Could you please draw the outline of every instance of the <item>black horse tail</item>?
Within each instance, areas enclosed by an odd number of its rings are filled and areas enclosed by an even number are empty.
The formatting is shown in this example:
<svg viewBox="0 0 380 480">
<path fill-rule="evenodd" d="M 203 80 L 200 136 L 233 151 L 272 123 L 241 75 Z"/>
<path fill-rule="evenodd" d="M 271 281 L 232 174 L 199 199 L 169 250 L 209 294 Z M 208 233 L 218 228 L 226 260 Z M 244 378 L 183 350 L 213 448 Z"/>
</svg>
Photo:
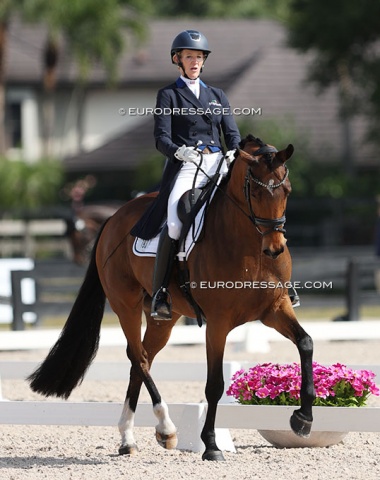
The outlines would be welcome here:
<svg viewBox="0 0 380 480">
<path fill-rule="evenodd" d="M 67 399 L 75 387 L 81 383 L 88 368 L 95 357 L 98 349 L 101 324 L 104 313 L 106 297 L 100 281 L 96 264 L 96 250 L 100 236 L 105 224 L 104 224 L 99 233 L 93 248 L 89 265 L 83 282 L 69 316 L 57 341 L 42 364 L 27 378 L 33 391 L 38 392 L 46 396 L 55 396 Z"/>
</svg>

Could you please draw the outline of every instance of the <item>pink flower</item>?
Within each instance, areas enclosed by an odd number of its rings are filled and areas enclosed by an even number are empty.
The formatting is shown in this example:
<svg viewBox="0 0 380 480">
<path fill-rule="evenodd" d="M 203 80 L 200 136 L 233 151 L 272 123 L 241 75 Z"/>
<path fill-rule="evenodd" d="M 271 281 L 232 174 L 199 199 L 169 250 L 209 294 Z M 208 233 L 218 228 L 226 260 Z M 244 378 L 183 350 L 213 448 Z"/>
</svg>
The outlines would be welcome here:
<svg viewBox="0 0 380 480">
<path fill-rule="evenodd" d="M 242 404 L 288 405 L 299 405 L 301 378 L 301 370 L 300 365 L 295 363 L 282 365 L 269 363 L 264 363 L 252 367 L 247 371 L 241 369 L 232 376 L 232 382 L 227 391 L 227 395 L 233 396 Z M 353 370 L 339 363 L 326 367 L 313 361 L 313 375 L 316 393 L 315 405 L 324 406 L 359 406 L 364 405 L 369 395 L 380 395 L 380 391 L 374 382 L 375 374 L 368 370 Z"/>
</svg>

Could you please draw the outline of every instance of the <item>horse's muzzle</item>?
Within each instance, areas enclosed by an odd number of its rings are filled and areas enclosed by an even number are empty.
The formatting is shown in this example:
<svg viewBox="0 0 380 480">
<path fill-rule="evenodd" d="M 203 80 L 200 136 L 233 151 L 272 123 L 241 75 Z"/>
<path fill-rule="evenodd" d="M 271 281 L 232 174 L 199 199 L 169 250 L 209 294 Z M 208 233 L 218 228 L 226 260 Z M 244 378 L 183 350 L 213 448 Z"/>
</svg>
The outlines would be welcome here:
<svg viewBox="0 0 380 480">
<path fill-rule="evenodd" d="M 281 254 L 284 252 L 284 248 L 282 245 L 279 249 L 273 250 L 270 248 L 265 248 L 263 251 L 264 254 L 273 259 L 275 259 Z"/>
</svg>

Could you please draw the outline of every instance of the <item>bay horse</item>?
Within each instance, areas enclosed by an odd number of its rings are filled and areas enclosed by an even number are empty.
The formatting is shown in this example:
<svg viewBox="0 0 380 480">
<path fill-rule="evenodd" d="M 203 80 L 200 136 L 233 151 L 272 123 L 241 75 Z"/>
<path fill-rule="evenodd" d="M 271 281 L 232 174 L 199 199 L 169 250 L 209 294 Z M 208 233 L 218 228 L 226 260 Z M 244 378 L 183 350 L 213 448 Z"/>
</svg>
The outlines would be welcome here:
<svg viewBox="0 0 380 480">
<path fill-rule="evenodd" d="M 121 205 L 116 206 L 112 205 L 84 205 L 79 208 L 74 210 L 71 217 L 66 220 L 67 227 L 66 234 L 71 246 L 73 261 L 77 264 L 83 266 L 88 265 L 91 256 L 91 252 L 99 232 L 104 222 L 116 212 Z"/>
<path fill-rule="evenodd" d="M 227 334 L 236 327 L 256 319 L 275 329 L 294 343 L 299 351 L 302 375 L 300 408 L 294 411 L 290 419 L 291 428 L 299 436 L 309 436 L 312 423 L 312 406 L 315 396 L 312 368 L 313 343 L 311 338 L 298 323 L 286 288 L 291 276 L 291 258 L 284 235 L 285 211 L 288 196 L 291 190 L 286 163 L 294 151 L 292 144 L 280 152 L 249 134 L 241 143 L 226 180 L 220 187 L 209 206 L 204 226 L 204 237 L 194 247 L 188 259 L 188 263 L 193 297 L 202 310 L 206 319 L 207 380 L 205 390 L 208 408 L 201 438 L 205 445 L 203 460 L 223 461 L 224 458 L 215 441 L 215 421 L 217 406 L 224 389 L 222 366 Z M 162 398 L 150 374 L 150 369 L 155 356 L 167 343 L 174 325 L 181 315 L 192 316 L 193 312 L 177 281 L 178 267 L 174 269 L 169 287 L 173 306 L 173 320 L 156 320 L 150 317 L 154 258 L 138 257 L 132 253 L 134 238 L 128 233 L 157 194 L 148 194 L 132 200 L 116 212 L 104 225 L 97 239 L 84 281 L 61 335 L 42 364 L 28 379 L 33 390 L 42 394 L 68 398 L 71 392 L 82 380 L 96 353 L 106 297 L 118 317 L 127 342 L 127 354 L 131 362 L 130 378 L 123 409 L 118 426 L 121 436 L 120 454 L 133 454 L 138 451 L 133 431 L 135 413 L 141 387 L 144 382 L 152 400 L 154 413 L 158 419 L 156 438 L 160 445 L 169 450 L 177 446 L 176 428 L 170 418 L 167 404 Z M 201 284 L 214 286 L 216 282 L 220 287 L 234 281 L 248 288 L 200 288 Z M 148 324 L 142 341 L 141 336 L 142 314 L 144 310 Z M 252 288 L 255 282 L 260 282 L 261 288 Z M 275 284 L 277 288 L 270 288 L 270 282 Z"/>
</svg>

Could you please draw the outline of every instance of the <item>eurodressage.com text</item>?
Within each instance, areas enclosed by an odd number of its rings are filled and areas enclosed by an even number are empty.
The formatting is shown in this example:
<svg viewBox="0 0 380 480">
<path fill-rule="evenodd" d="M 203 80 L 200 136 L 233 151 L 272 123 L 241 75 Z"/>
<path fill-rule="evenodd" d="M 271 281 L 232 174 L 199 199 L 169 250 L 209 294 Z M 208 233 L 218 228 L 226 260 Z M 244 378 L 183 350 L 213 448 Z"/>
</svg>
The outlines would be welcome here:
<svg viewBox="0 0 380 480">
<path fill-rule="evenodd" d="M 253 281 L 201 281 L 199 282 L 190 282 L 190 288 L 211 289 L 274 289 L 278 288 L 282 289 L 287 288 L 294 288 L 298 290 L 305 289 L 333 289 L 333 282 L 317 281 L 310 281 L 302 282 L 298 281 L 290 282 Z"/>
<path fill-rule="evenodd" d="M 232 115 L 241 116 L 262 115 L 262 109 L 260 108 L 249 107 L 237 108 L 223 108 L 215 106 L 216 107 L 203 109 L 203 108 L 186 107 L 180 108 L 176 107 L 172 108 L 166 107 L 162 108 L 156 107 L 157 108 L 147 107 L 142 108 L 136 107 L 131 107 L 127 109 L 123 108 L 119 108 L 119 114 L 123 116 L 125 115 L 134 116 L 157 115 L 199 115 Z"/>
</svg>

